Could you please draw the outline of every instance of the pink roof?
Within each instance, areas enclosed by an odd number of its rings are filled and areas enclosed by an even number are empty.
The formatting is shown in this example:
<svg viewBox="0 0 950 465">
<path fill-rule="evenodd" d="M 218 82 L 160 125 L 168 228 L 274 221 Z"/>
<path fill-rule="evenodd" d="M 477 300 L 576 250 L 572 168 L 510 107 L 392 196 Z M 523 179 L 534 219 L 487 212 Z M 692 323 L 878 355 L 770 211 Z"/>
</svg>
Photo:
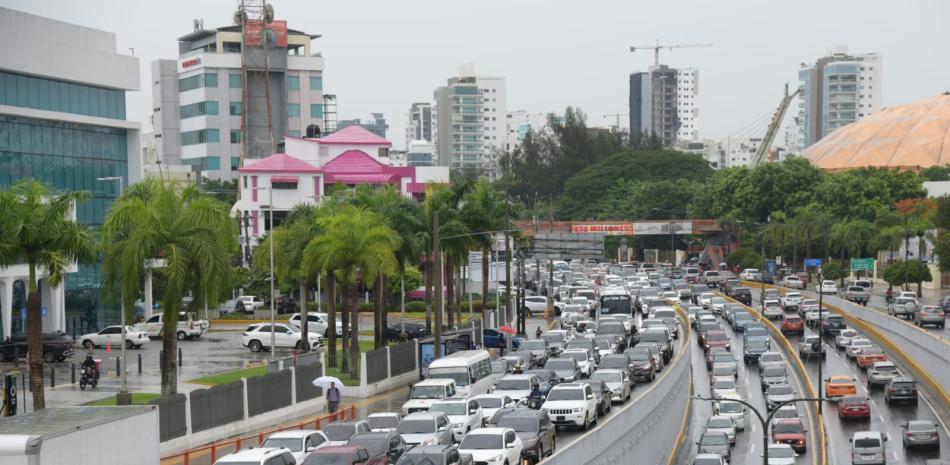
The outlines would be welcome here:
<svg viewBox="0 0 950 465">
<path fill-rule="evenodd" d="M 391 167 L 379 162 L 361 150 L 348 150 L 325 164 L 322 169 L 326 174 L 327 182 L 358 183 L 398 183 L 402 175 L 411 176 L 411 173 L 404 173 L 402 169 Z"/>
<path fill-rule="evenodd" d="M 373 133 L 358 125 L 352 125 L 317 140 L 322 144 L 359 145 L 369 145 L 392 146 L 391 142 Z"/>
<path fill-rule="evenodd" d="M 321 173 L 323 170 L 308 163 L 283 153 L 275 153 L 265 158 L 248 165 L 239 168 L 239 172 L 288 172 L 311 173 Z"/>
</svg>

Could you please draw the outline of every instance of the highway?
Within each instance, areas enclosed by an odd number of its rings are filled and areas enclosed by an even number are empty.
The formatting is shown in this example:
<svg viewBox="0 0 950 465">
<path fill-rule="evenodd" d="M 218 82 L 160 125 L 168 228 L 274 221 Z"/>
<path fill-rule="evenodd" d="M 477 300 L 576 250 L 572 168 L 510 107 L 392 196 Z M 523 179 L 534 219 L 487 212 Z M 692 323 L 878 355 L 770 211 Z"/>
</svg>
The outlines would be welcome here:
<svg viewBox="0 0 950 465">
<path fill-rule="evenodd" d="M 887 406 L 884 401 L 884 394 L 882 388 L 875 388 L 872 392 L 868 393 L 865 371 L 848 359 L 845 353 L 835 349 L 833 339 L 826 339 L 828 353 L 821 364 L 822 376 L 826 378 L 832 375 L 847 375 L 857 379 L 856 387 L 859 395 L 868 397 L 871 410 L 871 420 L 840 420 L 837 414 L 836 402 L 824 402 L 824 416 L 828 438 L 830 463 L 835 464 L 847 464 L 851 462 L 849 440 L 854 432 L 871 430 L 884 432 L 890 437 L 887 447 L 888 463 L 911 464 L 925 464 L 927 459 L 940 458 L 950 460 L 950 448 L 945 446 L 939 451 L 905 451 L 902 445 L 902 436 L 901 425 L 908 421 L 917 419 L 935 421 L 941 426 L 941 442 L 946 445 L 950 432 L 938 419 L 930 402 L 923 395 L 917 406 L 906 404 Z M 809 375 L 814 382 L 818 382 L 818 372 L 819 360 L 813 358 L 805 362 Z M 788 341 L 797 346 L 800 337 L 790 336 Z M 753 301 L 757 302 L 759 290 L 753 288 Z M 806 328 L 807 336 L 815 333 L 811 330 Z M 902 372 L 907 373 L 906 369 L 898 364 Z"/>
</svg>

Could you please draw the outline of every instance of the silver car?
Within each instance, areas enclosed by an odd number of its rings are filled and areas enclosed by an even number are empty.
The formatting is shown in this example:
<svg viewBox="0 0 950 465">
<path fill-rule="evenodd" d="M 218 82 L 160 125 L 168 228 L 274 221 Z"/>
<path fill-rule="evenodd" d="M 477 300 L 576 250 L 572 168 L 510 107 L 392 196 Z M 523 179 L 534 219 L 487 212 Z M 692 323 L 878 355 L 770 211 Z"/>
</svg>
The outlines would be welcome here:
<svg viewBox="0 0 950 465">
<path fill-rule="evenodd" d="M 922 447 L 939 449 L 940 443 L 938 428 L 934 422 L 925 420 L 915 420 L 903 424 L 902 429 L 903 445 L 905 449 Z"/>
<path fill-rule="evenodd" d="M 936 327 L 943 328 L 945 325 L 945 313 L 942 307 L 931 305 L 924 305 L 918 310 L 914 316 L 914 322 L 917 326 L 922 327 L 925 325 L 932 325 Z"/>
<path fill-rule="evenodd" d="M 718 454 L 728 462 L 731 462 L 731 446 L 727 434 L 721 431 L 708 431 L 703 433 L 699 441 L 697 441 L 698 451 L 699 454 Z"/>
<path fill-rule="evenodd" d="M 876 431 L 864 431 L 860 432 L 855 432 L 853 436 L 850 440 L 851 446 L 852 465 L 886 465 L 886 455 L 885 444 L 887 440 L 886 436 L 880 432 Z"/>
<path fill-rule="evenodd" d="M 892 379 L 900 375 L 895 364 L 891 362 L 882 361 L 882 362 L 874 362 L 867 372 L 867 384 L 869 390 L 876 386 L 882 386 L 887 384 Z"/>
<path fill-rule="evenodd" d="M 712 432 L 716 431 L 725 433 L 726 434 L 730 444 L 735 444 L 736 438 L 736 430 L 735 425 L 732 419 L 726 416 L 715 415 L 708 418 L 705 427 L 705 432 Z"/>
</svg>

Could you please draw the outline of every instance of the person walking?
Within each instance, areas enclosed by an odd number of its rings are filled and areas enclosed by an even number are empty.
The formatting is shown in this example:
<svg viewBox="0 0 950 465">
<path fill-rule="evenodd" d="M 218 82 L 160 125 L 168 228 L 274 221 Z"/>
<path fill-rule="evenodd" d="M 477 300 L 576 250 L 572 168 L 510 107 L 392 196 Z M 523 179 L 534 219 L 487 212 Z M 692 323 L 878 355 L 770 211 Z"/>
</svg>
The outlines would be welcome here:
<svg viewBox="0 0 950 465">
<path fill-rule="evenodd" d="M 328 390 L 327 388 L 326 396 L 328 411 L 331 414 L 335 414 L 338 409 L 341 396 L 338 388 L 336 387 L 335 382 L 331 382 Z"/>
</svg>

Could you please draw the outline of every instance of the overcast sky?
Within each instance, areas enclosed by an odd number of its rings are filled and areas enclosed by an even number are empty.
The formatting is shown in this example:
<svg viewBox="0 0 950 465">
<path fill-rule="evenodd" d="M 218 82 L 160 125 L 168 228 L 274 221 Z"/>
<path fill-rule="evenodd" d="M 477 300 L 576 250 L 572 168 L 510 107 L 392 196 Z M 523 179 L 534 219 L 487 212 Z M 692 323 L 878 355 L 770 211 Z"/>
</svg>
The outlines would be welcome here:
<svg viewBox="0 0 950 465">
<path fill-rule="evenodd" d="M 675 42 L 710 42 L 714 47 L 661 51 L 661 62 L 677 67 L 699 67 L 699 132 L 701 138 L 721 138 L 741 132 L 742 128 L 773 111 L 781 97 L 784 82 L 797 87 L 797 70 L 801 62 L 812 62 L 837 45 L 848 45 L 851 51 L 883 53 L 883 104 L 887 106 L 906 103 L 950 90 L 950 0 L 739 0 L 647 1 L 485 0 L 474 2 L 447 0 L 273 0 L 277 19 L 286 19 L 290 28 L 323 35 L 312 48 L 325 56 L 324 89 L 338 96 L 339 118 L 368 117 L 371 112 L 383 112 L 389 121 L 389 137 L 396 147 L 403 147 L 406 113 L 411 102 L 432 100 L 432 90 L 453 75 L 457 65 L 474 61 L 477 73 L 507 76 L 509 110 L 524 109 L 533 112 L 561 112 L 567 105 L 583 108 L 593 126 L 613 123 L 606 113 L 627 113 L 628 75 L 652 65 L 652 52 L 629 53 L 629 46 L 661 40 Z M 238 0 L 57 0 L 0 0 L 0 5 L 117 33 L 119 51 L 129 53 L 130 46 L 140 61 L 142 90 L 128 96 L 128 116 L 150 131 L 150 62 L 159 58 L 177 59 L 177 37 L 192 31 L 192 19 L 201 18 L 207 28 L 229 25 Z"/>
</svg>

